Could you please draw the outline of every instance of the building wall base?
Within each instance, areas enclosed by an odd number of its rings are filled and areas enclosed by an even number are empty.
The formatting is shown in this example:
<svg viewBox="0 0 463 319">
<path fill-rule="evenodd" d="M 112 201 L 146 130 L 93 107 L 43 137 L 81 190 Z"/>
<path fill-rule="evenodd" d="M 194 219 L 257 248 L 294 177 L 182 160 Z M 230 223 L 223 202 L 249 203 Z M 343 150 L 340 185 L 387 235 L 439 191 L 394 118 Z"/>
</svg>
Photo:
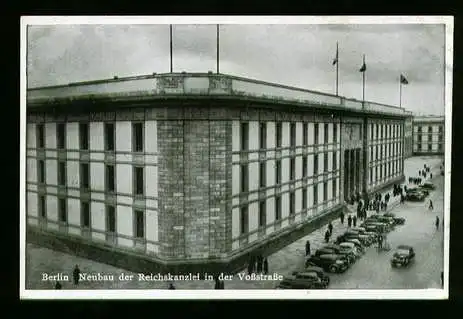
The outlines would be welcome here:
<svg viewBox="0 0 463 319">
<path fill-rule="evenodd" d="M 168 261 L 162 260 L 155 257 L 138 253 L 134 251 L 117 248 L 98 243 L 90 242 L 80 238 L 43 230 L 34 226 L 28 226 L 26 238 L 27 242 L 50 249 L 107 264 L 130 271 L 140 273 L 162 273 L 181 274 L 194 273 L 207 274 L 223 273 L 234 274 L 244 269 L 252 255 L 260 254 L 264 256 L 269 256 L 297 240 L 318 229 L 339 216 L 340 212 L 346 208 L 341 204 L 328 210 L 308 223 L 296 225 L 272 236 L 263 242 L 259 242 L 229 257 L 221 259 Z"/>
<path fill-rule="evenodd" d="M 442 152 L 413 152 L 412 156 L 442 156 L 446 153 Z"/>
</svg>

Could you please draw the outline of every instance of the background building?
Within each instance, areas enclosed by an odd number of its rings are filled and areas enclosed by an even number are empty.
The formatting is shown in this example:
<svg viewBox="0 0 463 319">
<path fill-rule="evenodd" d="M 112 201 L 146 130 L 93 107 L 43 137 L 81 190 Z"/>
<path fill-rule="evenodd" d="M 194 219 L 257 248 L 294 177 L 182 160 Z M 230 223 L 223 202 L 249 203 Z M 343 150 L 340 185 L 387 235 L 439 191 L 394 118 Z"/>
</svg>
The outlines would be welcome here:
<svg viewBox="0 0 463 319">
<path fill-rule="evenodd" d="M 445 146 L 445 121 L 443 116 L 417 116 L 413 118 L 413 155 L 443 155 Z"/>
<path fill-rule="evenodd" d="M 27 149 L 27 196 L 28 240 L 139 271 L 158 269 L 173 271 L 234 271 L 244 264 L 251 253 L 266 254 L 314 227 L 324 219 L 340 212 L 355 193 L 372 192 L 403 180 L 404 141 L 405 121 L 411 115 L 402 108 L 348 99 L 337 96 L 220 74 L 174 74 L 170 73 L 81 83 L 28 90 Z"/>
</svg>

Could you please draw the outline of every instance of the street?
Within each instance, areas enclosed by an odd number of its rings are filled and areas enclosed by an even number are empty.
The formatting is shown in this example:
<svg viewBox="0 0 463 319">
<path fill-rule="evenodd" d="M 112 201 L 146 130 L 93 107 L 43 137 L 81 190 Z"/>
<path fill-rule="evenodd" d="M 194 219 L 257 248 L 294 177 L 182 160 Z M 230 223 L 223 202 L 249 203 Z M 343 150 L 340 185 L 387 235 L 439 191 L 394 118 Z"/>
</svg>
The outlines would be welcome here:
<svg viewBox="0 0 463 319">
<path fill-rule="evenodd" d="M 418 169 L 422 169 L 424 163 L 431 165 L 433 176 L 432 181 L 437 187 L 424 202 L 406 202 L 402 205 L 397 202 L 399 198 L 394 198 L 389 210 L 398 216 L 406 218 L 405 225 L 398 226 L 388 234 L 388 241 L 393 250 L 386 252 L 379 252 L 372 245 L 362 257 L 343 274 L 330 274 L 331 280 L 329 289 L 420 289 L 440 287 L 440 274 L 443 269 L 443 198 L 444 178 L 440 174 L 441 157 L 413 157 L 405 160 L 405 170 L 406 182 L 410 176 L 418 176 Z M 70 278 L 68 282 L 62 282 L 63 289 L 76 289 L 72 283 L 72 269 L 78 264 L 82 272 L 113 274 L 117 278 L 121 273 L 133 274 L 127 271 L 103 264 L 28 244 L 26 260 L 26 289 L 53 289 L 55 282 L 41 280 L 43 273 L 66 273 Z M 285 275 L 304 267 L 305 241 L 310 240 L 312 252 L 324 244 L 323 236 L 326 226 L 302 238 L 269 257 L 269 275 L 274 273 Z M 79 284 L 78 289 L 166 289 L 169 283 L 158 281 L 120 281 L 85 282 Z M 392 268 L 389 262 L 395 247 L 401 244 L 412 245 L 416 252 L 416 260 L 407 268 Z M 236 274 L 233 279 L 225 282 L 225 289 L 272 289 L 277 285 L 277 281 L 252 281 L 240 280 Z M 215 286 L 213 281 L 196 280 L 198 281 L 179 281 L 174 283 L 176 289 L 211 289 Z M 334 227 L 332 239 L 344 232 L 347 227 L 347 221 L 343 226 L 337 218 L 332 223 Z M 434 222 L 437 215 L 442 222 L 437 231 Z M 428 210 L 429 199 L 433 200 L 434 210 Z"/>
</svg>

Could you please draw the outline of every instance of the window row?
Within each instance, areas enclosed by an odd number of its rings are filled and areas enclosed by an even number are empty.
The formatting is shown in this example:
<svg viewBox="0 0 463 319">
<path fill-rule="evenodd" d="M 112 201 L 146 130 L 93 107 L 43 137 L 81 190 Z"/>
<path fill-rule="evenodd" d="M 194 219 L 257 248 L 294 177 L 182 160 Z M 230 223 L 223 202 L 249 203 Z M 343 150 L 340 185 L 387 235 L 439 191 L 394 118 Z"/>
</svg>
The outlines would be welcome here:
<svg viewBox="0 0 463 319">
<path fill-rule="evenodd" d="M 144 148 L 144 130 L 143 123 L 132 123 L 132 148 L 133 152 L 143 152 Z M 104 147 L 105 151 L 115 151 L 115 123 L 104 123 Z M 89 123 L 79 123 L 78 129 L 79 139 L 79 150 L 89 150 L 89 142 L 90 140 Z M 56 144 L 58 149 L 66 149 L 66 123 L 56 123 Z M 37 124 L 36 126 L 37 148 L 45 148 L 45 131 L 44 124 Z"/>
<path fill-rule="evenodd" d="M 249 210 L 248 206 L 242 206 L 240 209 L 240 234 L 245 234 L 249 232 Z M 265 227 L 267 223 L 266 216 L 267 218 L 267 208 L 266 204 L 267 200 L 260 200 L 258 206 L 258 228 Z M 313 185 L 313 194 L 314 206 L 318 206 L 318 186 L 323 184 L 323 202 L 328 201 L 328 182 Z M 282 214 L 282 204 L 281 195 L 273 196 L 275 211 L 275 221 L 281 220 Z M 289 193 L 289 216 L 296 216 L 296 199 L 295 192 L 293 191 Z M 307 188 L 302 188 L 301 208 L 304 212 L 307 210 L 308 196 Z M 337 179 L 332 179 L 332 198 L 336 198 L 338 196 L 337 191 Z"/>
<path fill-rule="evenodd" d="M 249 192 L 249 164 L 241 164 L 240 167 L 240 179 L 241 183 L 240 190 L 242 192 Z M 267 185 L 267 162 L 259 162 L 259 187 L 266 187 L 271 185 Z M 281 160 L 275 160 L 275 184 L 280 184 L 282 180 L 282 167 Z M 294 182 L 296 174 L 296 158 L 291 156 L 289 163 L 289 169 L 290 173 L 289 180 Z M 308 156 L 302 156 L 302 178 L 308 177 Z M 313 175 L 319 175 L 319 170 L 318 157 L 323 154 L 319 154 L 314 156 L 313 167 Z M 338 159 L 337 156 L 337 152 L 332 152 L 332 170 L 337 170 Z M 328 153 L 323 153 L 324 168 L 323 172 L 328 172 L 329 165 L 328 164 Z"/>
<path fill-rule="evenodd" d="M 141 210 L 134 210 L 133 219 L 134 217 L 134 234 L 136 238 L 145 238 L 145 212 Z M 91 229 L 91 216 L 90 203 L 87 201 L 80 201 L 80 226 L 85 229 Z M 112 205 L 106 205 L 105 213 L 106 215 L 106 232 L 111 233 L 116 233 L 116 208 Z M 66 198 L 58 198 L 58 221 L 63 224 L 68 224 L 68 215 L 67 202 Z M 39 202 L 38 205 L 39 217 L 45 220 L 47 219 L 47 211 L 46 198 L 43 194 L 38 197 Z"/>
<path fill-rule="evenodd" d="M 423 141 L 423 134 L 419 133 L 418 132 L 417 137 L 418 141 L 421 142 Z M 443 139 L 443 134 L 438 134 L 437 137 L 437 141 L 441 142 Z M 433 134 L 428 133 L 428 141 L 432 141 L 433 139 Z"/>
<path fill-rule="evenodd" d="M 391 177 L 397 175 L 397 173 L 401 172 L 401 160 L 397 160 L 390 162 L 373 167 L 370 167 L 369 176 L 369 183 L 372 184 L 376 183 L 378 181 L 383 180 L 383 178 Z"/>
<path fill-rule="evenodd" d="M 241 150 L 249 150 L 249 122 L 242 122 L 240 125 L 240 144 Z M 259 148 L 263 149 L 267 148 L 267 122 L 259 122 Z M 281 147 L 283 136 L 282 122 L 276 122 L 275 127 L 275 135 L 276 147 Z M 296 147 L 296 123 L 290 123 L 290 147 Z M 302 135 L 303 139 L 302 144 L 307 147 L 308 144 L 308 135 L 309 131 L 307 122 L 302 123 Z M 314 123 L 313 133 L 315 144 L 318 144 L 319 136 L 319 123 Z M 338 124 L 334 122 L 332 129 L 333 143 L 337 143 L 338 131 Z M 327 144 L 329 140 L 329 123 L 324 123 L 324 143 Z"/>
<path fill-rule="evenodd" d="M 416 129 L 415 131 L 419 133 L 422 133 L 423 129 L 423 126 L 416 126 L 415 125 Z M 441 124 L 439 127 L 438 125 L 438 129 L 437 132 L 439 133 L 443 133 L 443 127 Z M 433 131 L 433 126 L 428 126 L 428 130 L 427 131 L 428 133 L 432 133 Z"/>
<path fill-rule="evenodd" d="M 400 155 L 402 152 L 401 148 L 403 143 L 399 142 L 397 143 L 382 144 L 380 145 L 370 146 L 370 160 L 378 160 L 383 158 L 386 156 L 388 157 Z"/>
<path fill-rule="evenodd" d="M 135 166 L 133 169 L 133 195 L 144 195 L 144 179 L 144 167 Z M 105 192 L 116 192 L 116 186 L 115 165 L 105 165 Z M 79 169 L 80 187 L 82 189 L 90 189 L 90 163 L 80 163 Z M 57 173 L 58 185 L 66 187 L 67 185 L 67 163 L 64 161 L 59 161 L 57 168 L 58 169 Z M 38 182 L 42 184 L 46 183 L 46 175 L 45 160 L 38 160 Z"/>
<path fill-rule="evenodd" d="M 396 138 L 402 136 L 402 126 L 398 124 L 370 124 L 370 139 L 372 140 L 376 139 L 391 138 Z"/>
<path fill-rule="evenodd" d="M 443 145 L 444 144 L 441 143 L 437 144 L 437 151 L 441 152 L 442 150 L 443 152 Z M 434 144 L 431 143 L 427 144 L 427 151 L 433 151 L 433 145 Z M 418 143 L 417 146 L 417 151 L 423 151 L 424 149 L 421 143 Z"/>
</svg>

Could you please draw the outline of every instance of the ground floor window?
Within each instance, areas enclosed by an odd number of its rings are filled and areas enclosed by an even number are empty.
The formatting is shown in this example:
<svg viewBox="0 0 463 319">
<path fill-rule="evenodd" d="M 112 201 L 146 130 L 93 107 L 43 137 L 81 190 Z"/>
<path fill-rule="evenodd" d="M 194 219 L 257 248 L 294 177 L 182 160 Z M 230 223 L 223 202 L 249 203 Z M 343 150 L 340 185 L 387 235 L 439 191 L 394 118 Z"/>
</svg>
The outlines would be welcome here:
<svg viewBox="0 0 463 319">
<path fill-rule="evenodd" d="M 59 221 L 63 223 L 67 223 L 68 218 L 67 213 L 67 206 L 66 199 L 62 198 L 59 198 L 59 204 L 58 202 L 59 208 Z"/>
<path fill-rule="evenodd" d="M 86 228 L 90 228 L 90 206 L 88 202 L 81 202 L 81 227 Z"/>
<path fill-rule="evenodd" d="M 275 199 L 275 220 L 277 221 L 281 219 L 281 198 L 280 196 L 276 196 Z"/>
<path fill-rule="evenodd" d="M 245 207 L 241 207 L 240 216 L 240 233 L 243 234 L 247 233 L 248 231 L 248 210 L 247 206 L 243 206 Z"/>
<path fill-rule="evenodd" d="M 264 200 L 259 202 L 259 227 L 262 227 L 266 225 L 266 201 Z"/>
<path fill-rule="evenodd" d="M 106 228 L 107 232 L 115 233 L 116 231 L 116 218 L 115 207 L 110 205 L 109 204 L 106 208 Z"/>
<path fill-rule="evenodd" d="M 45 196 L 41 195 L 40 197 L 39 195 L 39 216 L 42 218 L 46 219 L 47 215 L 46 206 L 46 200 Z"/>
<path fill-rule="evenodd" d="M 136 210 L 134 211 L 135 223 L 135 237 L 141 239 L 145 237 L 145 223 L 144 212 L 140 210 Z"/>
</svg>

